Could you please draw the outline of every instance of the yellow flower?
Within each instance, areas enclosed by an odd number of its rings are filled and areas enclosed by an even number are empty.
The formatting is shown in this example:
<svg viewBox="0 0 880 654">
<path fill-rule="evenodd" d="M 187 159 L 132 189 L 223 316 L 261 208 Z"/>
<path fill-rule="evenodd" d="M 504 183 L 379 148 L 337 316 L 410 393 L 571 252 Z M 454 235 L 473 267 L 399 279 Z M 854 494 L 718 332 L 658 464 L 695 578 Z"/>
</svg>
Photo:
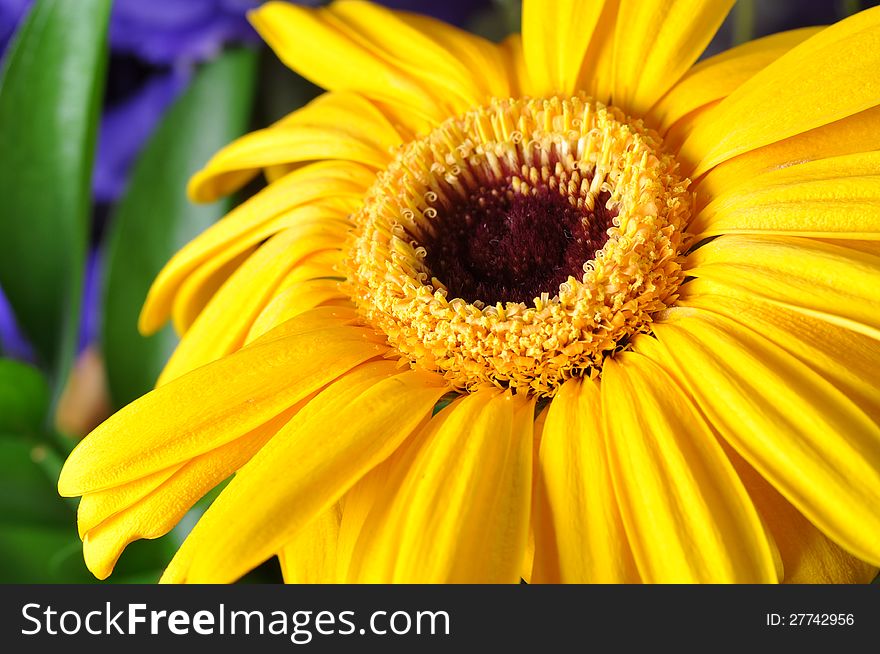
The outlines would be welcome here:
<svg viewBox="0 0 880 654">
<path fill-rule="evenodd" d="M 182 250 L 159 275 L 143 310 L 141 328 L 150 333 L 171 316 L 183 337 L 156 389 L 100 425 L 71 455 L 58 482 L 62 496 L 82 496 L 78 520 L 88 567 L 103 579 L 129 541 L 164 535 L 211 487 L 236 474 L 192 531 L 165 573 L 164 581 L 229 582 L 276 554 L 288 581 L 565 582 L 685 582 L 868 581 L 880 563 L 880 391 L 880 8 L 866 11 L 825 29 L 801 29 L 760 39 L 693 65 L 733 3 L 716 0 L 525 2 L 522 32 L 497 45 L 425 17 L 344 0 L 318 11 L 273 1 L 252 14 L 253 22 L 282 60 L 329 92 L 276 124 L 238 140 L 216 155 L 191 182 L 191 197 L 205 202 L 238 189 L 262 170 L 270 184 Z"/>
</svg>

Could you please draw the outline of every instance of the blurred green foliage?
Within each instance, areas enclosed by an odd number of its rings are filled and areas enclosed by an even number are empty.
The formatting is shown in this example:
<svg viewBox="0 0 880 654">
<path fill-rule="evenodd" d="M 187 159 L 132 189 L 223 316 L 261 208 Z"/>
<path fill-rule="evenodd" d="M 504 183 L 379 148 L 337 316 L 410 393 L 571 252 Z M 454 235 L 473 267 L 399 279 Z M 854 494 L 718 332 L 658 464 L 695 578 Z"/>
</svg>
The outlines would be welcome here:
<svg viewBox="0 0 880 654">
<path fill-rule="evenodd" d="M 0 583 L 87 583 L 97 581 L 85 567 L 75 519 L 76 501 L 59 498 L 56 489 L 57 476 L 73 441 L 55 432 L 51 397 L 58 398 L 75 354 L 81 287 L 90 212 L 90 179 L 106 62 L 106 31 L 110 0 L 39 0 L 18 34 L 8 58 L 0 89 L 0 193 L 4 199 L 0 221 L 0 280 L 26 334 L 37 350 L 40 368 L 0 358 Z M 197 207 L 186 200 L 186 179 L 218 149 L 247 130 L 257 68 L 257 53 L 240 49 L 226 53 L 201 69 L 190 87 L 167 114 L 141 158 L 115 219 L 109 243 L 106 283 L 107 317 L 103 334 L 113 396 L 119 406 L 150 390 L 176 339 L 169 330 L 145 340 L 136 332 L 137 316 L 151 280 L 174 251 L 226 212 L 228 203 Z M 185 535 L 185 529 L 177 529 L 155 541 L 140 541 L 127 548 L 109 581 L 155 583 Z"/>
<path fill-rule="evenodd" d="M 0 88 L 0 196 L 3 200 L 3 237 L 0 241 L 0 283 L 14 307 L 20 324 L 54 378 L 57 392 L 75 356 L 81 290 L 90 211 L 90 179 L 107 57 L 106 36 L 111 0 L 40 0 L 33 8 L 10 50 Z"/>
<path fill-rule="evenodd" d="M 228 211 L 231 203 L 227 200 L 208 205 L 194 205 L 187 199 L 186 181 L 221 147 L 246 131 L 251 108 L 256 72 L 257 55 L 254 51 L 242 49 L 228 52 L 203 68 L 189 89 L 170 110 L 140 157 L 112 225 L 106 253 L 105 299 L 102 343 L 114 406 L 121 407 L 152 389 L 157 378 L 177 342 L 173 329 L 168 325 L 158 334 L 145 338 L 137 330 L 138 315 L 153 279 L 176 251 Z"/>
</svg>

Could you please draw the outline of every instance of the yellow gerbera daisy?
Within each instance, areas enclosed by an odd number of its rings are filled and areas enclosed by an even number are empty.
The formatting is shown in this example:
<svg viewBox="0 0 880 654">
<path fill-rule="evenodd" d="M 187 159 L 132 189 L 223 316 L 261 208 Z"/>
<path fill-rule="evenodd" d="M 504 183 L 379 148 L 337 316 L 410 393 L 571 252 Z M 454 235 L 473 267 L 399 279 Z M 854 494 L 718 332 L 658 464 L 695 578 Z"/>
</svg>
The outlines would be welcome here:
<svg viewBox="0 0 880 654">
<path fill-rule="evenodd" d="M 183 249 L 160 274 L 143 309 L 141 329 L 150 333 L 171 316 L 183 339 L 155 389 L 99 426 L 70 456 L 58 482 L 62 496 L 82 496 L 78 521 L 88 567 L 103 579 L 128 542 L 166 534 L 202 494 L 235 473 L 165 571 L 164 581 L 228 582 L 277 554 L 288 581 L 511 582 L 685 582 L 868 581 L 880 563 L 880 103 L 880 8 L 866 11 L 825 29 L 801 29 L 760 39 L 693 65 L 732 5 L 724 0 L 525 1 L 522 32 L 498 45 L 425 17 L 347 0 L 317 11 L 275 1 L 252 13 L 252 21 L 282 60 L 329 92 L 276 124 L 238 140 L 216 155 L 191 182 L 191 197 L 206 201 L 234 191 L 263 170 L 269 185 Z"/>
</svg>

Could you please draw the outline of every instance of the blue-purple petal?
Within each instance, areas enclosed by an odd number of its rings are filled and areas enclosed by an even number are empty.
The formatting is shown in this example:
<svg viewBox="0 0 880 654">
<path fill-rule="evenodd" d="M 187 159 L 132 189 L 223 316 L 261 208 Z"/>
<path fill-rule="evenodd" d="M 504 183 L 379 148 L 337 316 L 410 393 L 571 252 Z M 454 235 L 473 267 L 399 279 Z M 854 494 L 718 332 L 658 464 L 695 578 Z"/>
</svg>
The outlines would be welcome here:
<svg viewBox="0 0 880 654">
<path fill-rule="evenodd" d="M 155 73 L 134 94 L 117 104 L 107 107 L 102 117 L 92 182 L 95 199 L 99 202 L 111 202 L 117 199 L 123 191 L 131 166 L 161 117 L 167 108 L 187 85 L 191 74 L 190 67 L 181 66 L 174 69 Z"/>
<path fill-rule="evenodd" d="M 0 287 L 0 353 L 3 357 L 32 362 L 35 356 L 33 349 L 23 334 L 19 327 L 13 310 Z"/>
</svg>

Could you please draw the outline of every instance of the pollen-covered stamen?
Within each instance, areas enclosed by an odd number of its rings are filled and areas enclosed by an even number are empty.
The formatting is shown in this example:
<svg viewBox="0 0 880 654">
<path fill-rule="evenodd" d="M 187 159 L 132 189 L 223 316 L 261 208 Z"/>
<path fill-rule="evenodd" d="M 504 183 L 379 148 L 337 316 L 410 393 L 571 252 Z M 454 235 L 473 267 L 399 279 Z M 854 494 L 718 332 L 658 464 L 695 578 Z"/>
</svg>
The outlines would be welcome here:
<svg viewBox="0 0 880 654">
<path fill-rule="evenodd" d="M 426 249 L 425 262 L 434 278 L 446 288 L 448 295 L 472 302 L 514 302 L 529 303 L 543 294 L 555 295 L 570 275 L 576 278 L 583 276 L 585 263 L 592 260 L 608 239 L 608 230 L 617 214 L 616 209 L 605 207 L 611 196 L 606 191 L 597 195 L 594 208 L 585 207 L 544 183 L 533 193 L 518 193 L 512 186 L 503 183 L 492 187 L 481 187 L 463 202 L 438 210 L 437 223 L 443 227 L 421 243 Z"/>
<path fill-rule="evenodd" d="M 683 277 L 679 258 L 692 201 L 673 157 L 663 151 L 659 136 L 616 110 L 581 97 L 501 100 L 445 122 L 428 135 L 404 146 L 367 194 L 362 210 L 353 216 L 355 227 L 347 256 L 349 290 L 364 318 L 387 335 L 389 342 L 414 365 L 443 374 L 456 389 L 470 389 L 486 383 L 548 397 L 569 377 L 600 374 L 603 359 L 626 344 L 632 334 L 650 329 L 651 317 L 674 302 Z"/>
</svg>

